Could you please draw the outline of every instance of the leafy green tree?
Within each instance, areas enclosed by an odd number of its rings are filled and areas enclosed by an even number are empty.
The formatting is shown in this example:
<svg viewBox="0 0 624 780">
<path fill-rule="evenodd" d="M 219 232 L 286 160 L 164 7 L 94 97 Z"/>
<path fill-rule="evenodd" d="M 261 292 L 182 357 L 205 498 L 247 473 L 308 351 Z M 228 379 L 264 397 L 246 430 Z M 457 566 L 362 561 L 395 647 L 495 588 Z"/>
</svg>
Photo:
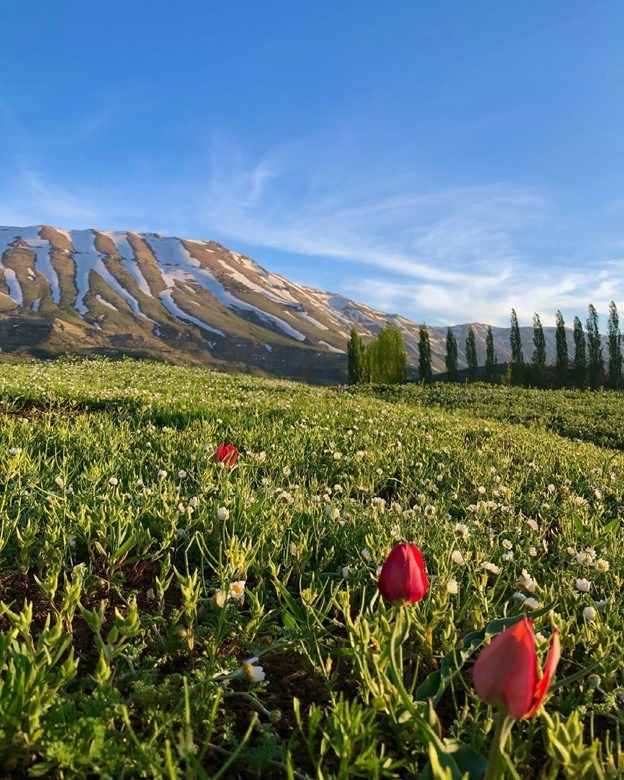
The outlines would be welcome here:
<svg viewBox="0 0 624 780">
<path fill-rule="evenodd" d="M 516 311 L 512 308 L 511 313 L 510 342 L 511 356 L 511 376 L 513 384 L 521 383 L 523 379 L 524 369 L 524 359 L 521 336 Z"/>
<path fill-rule="evenodd" d="M 568 347 L 564 319 L 562 313 L 558 310 L 556 314 L 556 377 L 558 386 L 563 387 L 567 382 L 569 363 Z"/>
<path fill-rule="evenodd" d="M 532 368 L 534 380 L 538 386 L 543 386 L 545 379 L 546 355 L 546 343 L 543 328 L 539 314 L 534 313 L 533 320 L 533 339 L 534 349 L 532 357 Z"/>
<path fill-rule="evenodd" d="M 457 342 L 452 330 L 450 327 L 448 327 L 446 341 L 446 355 L 445 362 L 448 381 L 456 382 L 458 379 L 458 351 Z"/>
<path fill-rule="evenodd" d="M 470 326 L 468 330 L 465 347 L 465 352 L 468 371 L 467 375 L 468 381 L 473 382 L 477 380 L 478 365 L 475 334 L 473 328 Z"/>
<path fill-rule="evenodd" d="M 488 326 L 486 337 L 486 349 L 485 372 L 486 381 L 493 383 L 496 382 L 497 376 L 496 365 L 497 367 L 497 356 L 495 351 L 492 327 Z"/>
<path fill-rule="evenodd" d="M 611 301 L 609 308 L 608 331 L 608 387 L 612 389 L 617 390 L 622 388 L 623 373 L 622 368 L 623 361 L 621 349 L 622 336 L 620 332 L 619 323 L 619 318 L 615 302 Z"/>
<path fill-rule="evenodd" d="M 430 383 L 432 379 L 431 352 L 430 342 L 427 325 L 421 324 L 419 328 L 419 340 L 418 344 L 419 358 L 419 376 L 420 380 L 426 383 Z"/>
<path fill-rule="evenodd" d="M 604 370 L 603 355 L 598 323 L 598 315 L 594 306 L 590 303 L 588 307 L 587 332 L 587 352 L 588 374 L 589 385 L 591 389 L 596 389 L 602 385 L 604 380 Z"/>
<path fill-rule="evenodd" d="M 388 322 L 377 336 L 366 348 L 368 381 L 381 384 L 394 384 L 406 382 L 406 353 L 400 329 Z"/>
<path fill-rule="evenodd" d="M 364 349 L 362 340 L 355 328 L 351 328 L 350 339 L 348 343 L 348 379 L 350 384 L 358 384 L 364 381 L 364 375 L 365 371 L 364 364 Z"/>
<path fill-rule="evenodd" d="M 586 388 L 587 374 L 586 342 L 582 324 L 578 316 L 574 320 L 574 328 L 573 333 L 575 349 L 573 365 L 574 383 L 577 388 L 582 389 Z"/>
</svg>

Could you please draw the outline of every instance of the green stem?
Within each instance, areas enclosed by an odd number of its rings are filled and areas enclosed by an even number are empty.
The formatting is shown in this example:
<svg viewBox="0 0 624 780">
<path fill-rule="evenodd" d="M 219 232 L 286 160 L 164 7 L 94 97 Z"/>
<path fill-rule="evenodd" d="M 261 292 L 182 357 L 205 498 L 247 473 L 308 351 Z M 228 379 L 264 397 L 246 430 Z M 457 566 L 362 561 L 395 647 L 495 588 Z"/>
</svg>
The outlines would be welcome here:
<svg viewBox="0 0 624 780">
<path fill-rule="evenodd" d="M 495 720 L 495 729 L 491 746 L 487 765 L 484 780 L 500 780 L 501 776 L 500 767 L 501 762 L 504 752 L 504 746 L 514 722 L 513 718 L 501 712 L 497 712 Z"/>
</svg>

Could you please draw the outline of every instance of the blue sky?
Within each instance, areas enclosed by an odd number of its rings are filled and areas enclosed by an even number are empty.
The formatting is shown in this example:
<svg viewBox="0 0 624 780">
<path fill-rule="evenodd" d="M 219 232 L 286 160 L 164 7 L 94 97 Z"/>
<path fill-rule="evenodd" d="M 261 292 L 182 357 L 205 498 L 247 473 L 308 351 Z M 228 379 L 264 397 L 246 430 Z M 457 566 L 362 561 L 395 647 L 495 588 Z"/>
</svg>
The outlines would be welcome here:
<svg viewBox="0 0 624 780">
<path fill-rule="evenodd" d="M 298 283 L 320 287 L 431 325 L 479 321 L 506 326 L 512 306 L 525 325 L 536 310 L 549 325 L 559 307 L 570 322 L 575 313 L 584 318 L 590 300 L 603 315 L 613 298 L 624 312 L 624 6 L 621 0 L 521 0 L 438 0 L 279 0 L 216 2 L 209 0 L 108 0 L 104 3 L 81 0 L 0 0 L 0 225 L 52 224 L 64 228 L 131 229 L 219 241 Z"/>
</svg>

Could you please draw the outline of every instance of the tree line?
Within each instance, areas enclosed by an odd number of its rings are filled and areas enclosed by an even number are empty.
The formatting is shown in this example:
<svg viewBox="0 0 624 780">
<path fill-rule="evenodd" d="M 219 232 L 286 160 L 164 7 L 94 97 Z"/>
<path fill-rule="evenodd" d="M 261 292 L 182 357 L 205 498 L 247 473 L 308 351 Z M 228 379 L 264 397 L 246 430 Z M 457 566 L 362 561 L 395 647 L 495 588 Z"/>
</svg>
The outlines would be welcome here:
<svg viewBox="0 0 624 780">
<path fill-rule="evenodd" d="M 624 388 L 622 341 L 616 304 L 612 300 L 609 307 L 607 342 L 607 361 L 605 365 L 597 312 L 593 304 L 589 303 L 585 331 L 579 316 L 573 318 L 573 354 L 570 353 L 564 319 L 561 311 L 557 311 L 555 337 L 556 355 L 554 364 L 547 364 L 546 340 L 539 314 L 535 313 L 533 319 L 533 350 L 530 361 L 525 360 L 519 324 L 515 309 L 511 310 L 510 345 L 511 359 L 501 377 L 491 325 L 487 327 L 485 365 L 480 369 L 477 356 L 476 337 L 473 328 L 469 326 L 464 346 L 466 371 L 459 371 L 459 349 L 457 340 L 451 328 L 447 328 L 444 380 L 453 382 L 464 381 L 473 382 L 480 378 L 491 383 L 501 381 L 505 384 L 550 388 L 573 387 L 596 390 L 603 387 L 616 390 Z M 394 325 L 388 324 L 373 341 L 365 345 L 356 330 L 352 328 L 348 348 L 348 374 L 350 384 L 367 383 L 392 384 L 406 382 L 406 354 L 400 330 Z M 419 380 L 425 383 L 433 381 L 431 347 L 426 323 L 419 326 L 418 357 Z"/>
</svg>

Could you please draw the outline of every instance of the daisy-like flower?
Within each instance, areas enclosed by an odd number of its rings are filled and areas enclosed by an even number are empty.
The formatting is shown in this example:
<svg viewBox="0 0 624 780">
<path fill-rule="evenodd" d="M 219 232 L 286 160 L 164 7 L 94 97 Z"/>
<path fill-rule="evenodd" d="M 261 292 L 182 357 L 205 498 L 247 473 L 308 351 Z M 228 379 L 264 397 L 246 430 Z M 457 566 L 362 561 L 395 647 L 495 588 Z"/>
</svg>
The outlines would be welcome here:
<svg viewBox="0 0 624 780">
<path fill-rule="evenodd" d="M 259 659 L 255 657 L 243 664 L 243 670 L 247 680 L 251 683 L 256 683 L 264 681 L 266 677 L 266 675 L 262 666 L 255 666 L 254 664 Z"/>
<path fill-rule="evenodd" d="M 464 565 L 465 561 L 464 557 L 460 551 L 456 549 L 457 550 L 453 550 L 451 557 L 453 564 L 458 565 Z"/>
<path fill-rule="evenodd" d="M 530 574 L 523 568 L 521 577 L 518 580 L 517 584 L 524 589 L 527 593 L 534 593 L 536 589 L 536 584 L 534 580 Z"/>
<path fill-rule="evenodd" d="M 530 518 L 526 521 L 527 526 L 533 530 L 534 531 L 538 531 L 539 529 L 539 525 L 534 519 Z"/>
<path fill-rule="evenodd" d="M 217 516 L 220 521 L 227 521 L 229 518 L 229 514 L 230 516 L 229 510 L 225 507 L 219 507 L 217 511 Z"/>
<path fill-rule="evenodd" d="M 492 574 L 497 575 L 501 572 L 500 567 L 495 564 L 491 562 L 483 562 L 482 566 L 487 572 Z"/>
<path fill-rule="evenodd" d="M 575 584 L 576 590 L 582 593 L 586 593 L 590 591 L 591 585 L 590 581 L 584 578 L 577 578 Z"/>
<path fill-rule="evenodd" d="M 167 475 L 167 471 L 164 469 L 159 469 L 157 476 L 160 479 L 164 479 Z"/>
<path fill-rule="evenodd" d="M 108 481 L 108 484 L 113 487 L 118 485 L 118 478 L 111 476 Z"/>
<path fill-rule="evenodd" d="M 218 590 L 214 595 L 212 600 L 214 605 L 220 608 L 224 607 L 227 600 L 227 597 L 223 590 Z"/>
<path fill-rule="evenodd" d="M 187 473 L 185 470 L 181 469 L 178 473 L 178 478 L 180 479 L 184 479 L 187 477 Z"/>
<path fill-rule="evenodd" d="M 457 595 L 459 588 L 458 582 L 454 578 L 447 581 L 446 587 L 447 593 L 451 595 Z"/>
<path fill-rule="evenodd" d="M 592 558 L 590 554 L 586 551 L 581 551 L 576 555 L 576 559 L 579 564 L 584 565 L 590 565 L 592 562 Z"/>
<path fill-rule="evenodd" d="M 244 601 L 245 588 L 246 580 L 240 580 L 234 582 L 230 584 L 230 588 L 228 596 L 230 599 L 239 601 L 242 604 Z"/>
<path fill-rule="evenodd" d="M 595 561 L 594 566 L 595 570 L 599 572 L 604 573 L 609 570 L 609 561 L 600 558 Z"/>
<path fill-rule="evenodd" d="M 583 616 L 586 621 L 591 622 L 595 620 L 597 615 L 596 611 L 593 607 L 589 606 L 584 608 L 583 612 Z"/>
<path fill-rule="evenodd" d="M 539 606 L 539 602 L 535 599 L 531 597 L 532 598 L 526 598 L 523 603 L 523 606 L 528 609 L 533 610 L 537 609 Z"/>
<path fill-rule="evenodd" d="M 461 523 L 457 523 L 455 527 L 455 532 L 461 535 L 463 539 L 467 539 L 469 537 L 469 533 L 468 529 L 466 525 Z"/>
</svg>

